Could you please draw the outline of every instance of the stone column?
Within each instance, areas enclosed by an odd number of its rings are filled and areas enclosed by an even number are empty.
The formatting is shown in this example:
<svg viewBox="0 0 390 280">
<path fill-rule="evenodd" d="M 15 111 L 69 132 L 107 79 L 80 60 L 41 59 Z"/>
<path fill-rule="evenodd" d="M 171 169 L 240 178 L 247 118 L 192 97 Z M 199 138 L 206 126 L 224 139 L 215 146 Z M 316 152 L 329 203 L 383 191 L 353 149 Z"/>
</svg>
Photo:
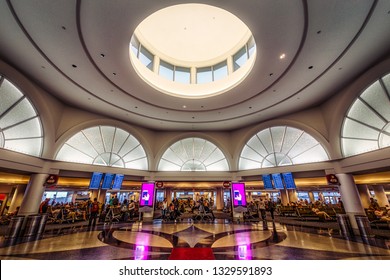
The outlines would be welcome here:
<svg viewBox="0 0 390 280">
<path fill-rule="evenodd" d="M 375 198 L 377 201 L 380 207 L 386 207 L 384 206 L 389 205 L 389 202 L 387 198 L 386 194 L 384 190 L 384 187 L 380 185 L 374 185 L 373 187 L 372 185 L 375 194 Z"/>
<path fill-rule="evenodd" d="M 32 174 L 31 176 L 24 195 L 19 212 L 19 215 L 25 215 L 37 214 L 39 211 L 39 207 L 45 188 L 44 184 L 49 174 Z"/>
<path fill-rule="evenodd" d="M 356 186 L 352 175 L 348 174 L 336 174 L 340 184 L 339 188 L 341 197 L 346 213 L 349 217 L 350 222 L 353 230 L 356 234 L 360 234 L 358 228 L 355 218 L 356 215 L 362 215 L 366 216 L 359 194 L 358 190 Z"/>
<path fill-rule="evenodd" d="M 284 190 L 280 190 L 281 198 L 282 205 L 286 206 L 290 201 L 289 198 L 287 190 L 283 189 Z"/>
<path fill-rule="evenodd" d="M 290 203 L 291 202 L 297 202 L 298 200 L 297 194 L 296 190 L 290 189 L 288 190 L 286 190 L 289 198 Z"/>
<path fill-rule="evenodd" d="M 223 188 L 219 187 L 217 189 L 216 201 L 215 206 L 216 204 L 216 209 L 218 210 L 222 210 L 224 206 L 224 192 Z"/>
<path fill-rule="evenodd" d="M 370 204 L 370 198 L 371 196 L 368 188 L 367 185 L 358 185 L 357 187 L 359 194 L 361 202 L 364 208 L 368 208 Z"/>
<path fill-rule="evenodd" d="M 15 211 L 18 206 L 21 206 L 26 188 L 26 186 L 24 185 L 20 185 L 16 186 L 11 200 L 10 207 L 8 211 L 11 212 Z"/>
</svg>

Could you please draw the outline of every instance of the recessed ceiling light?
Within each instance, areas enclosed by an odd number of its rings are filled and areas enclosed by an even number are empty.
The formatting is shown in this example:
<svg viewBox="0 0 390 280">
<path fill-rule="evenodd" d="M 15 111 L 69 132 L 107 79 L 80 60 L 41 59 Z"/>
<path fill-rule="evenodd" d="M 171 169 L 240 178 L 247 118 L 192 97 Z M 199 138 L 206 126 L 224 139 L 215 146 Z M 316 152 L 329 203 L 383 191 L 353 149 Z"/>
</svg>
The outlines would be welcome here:
<svg viewBox="0 0 390 280">
<path fill-rule="evenodd" d="M 279 58 L 282 59 L 284 59 L 286 56 L 286 54 L 284 53 L 282 53 Z"/>
<path fill-rule="evenodd" d="M 103 59 L 105 56 L 105 54 L 101 53 L 100 55 Z"/>
<path fill-rule="evenodd" d="M 77 68 L 77 65 L 73 64 L 72 65 L 73 68 Z"/>
<path fill-rule="evenodd" d="M 184 109 L 188 107 L 185 105 L 182 106 L 183 110 Z"/>
</svg>

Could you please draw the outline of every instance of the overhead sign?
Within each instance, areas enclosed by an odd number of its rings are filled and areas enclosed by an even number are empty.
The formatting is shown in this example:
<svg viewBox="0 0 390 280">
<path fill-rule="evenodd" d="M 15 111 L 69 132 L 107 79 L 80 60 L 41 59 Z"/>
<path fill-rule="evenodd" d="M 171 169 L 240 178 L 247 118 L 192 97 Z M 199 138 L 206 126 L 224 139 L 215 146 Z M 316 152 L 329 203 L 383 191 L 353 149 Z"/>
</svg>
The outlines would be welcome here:
<svg viewBox="0 0 390 280">
<path fill-rule="evenodd" d="M 338 185 L 340 184 L 338 180 L 338 179 L 335 174 L 327 174 L 326 177 L 328 184 L 329 185 Z"/>
<path fill-rule="evenodd" d="M 45 183 L 46 186 L 50 186 L 55 185 L 58 183 L 59 176 L 57 175 L 49 175 L 46 180 Z"/>
</svg>

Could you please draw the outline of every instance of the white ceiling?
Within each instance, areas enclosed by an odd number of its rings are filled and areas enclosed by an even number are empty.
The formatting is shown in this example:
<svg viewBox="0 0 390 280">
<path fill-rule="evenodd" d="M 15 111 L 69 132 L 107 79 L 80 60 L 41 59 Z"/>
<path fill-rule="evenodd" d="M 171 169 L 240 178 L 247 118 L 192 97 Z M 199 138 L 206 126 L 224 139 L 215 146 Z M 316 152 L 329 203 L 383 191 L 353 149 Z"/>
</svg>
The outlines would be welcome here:
<svg viewBox="0 0 390 280">
<path fill-rule="evenodd" d="M 390 1 L 348 0 L 271 0 L 180 1 L 174 0 L 123 1 L 97 0 L 1 0 L 0 5 L 0 57 L 36 81 L 49 92 L 67 104 L 135 124 L 158 130 L 230 130 L 318 105 L 340 90 L 379 60 L 390 53 Z M 224 94 L 204 99 L 184 99 L 163 94 L 148 85 L 138 77 L 129 60 L 129 41 L 137 25 L 150 14 L 167 6 L 190 2 L 204 3 L 225 9 L 240 18 L 251 30 L 257 45 L 257 58 L 252 71 L 240 85 Z M 281 53 L 287 54 L 284 60 L 278 59 Z"/>
</svg>

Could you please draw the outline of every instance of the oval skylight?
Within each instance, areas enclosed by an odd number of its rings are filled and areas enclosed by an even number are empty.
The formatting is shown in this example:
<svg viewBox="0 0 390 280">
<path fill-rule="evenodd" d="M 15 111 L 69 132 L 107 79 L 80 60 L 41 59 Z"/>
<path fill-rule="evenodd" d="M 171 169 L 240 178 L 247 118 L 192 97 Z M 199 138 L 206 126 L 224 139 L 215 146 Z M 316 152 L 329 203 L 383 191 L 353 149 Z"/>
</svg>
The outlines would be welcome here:
<svg viewBox="0 0 390 280">
<path fill-rule="evenodd" d="M 246 77 L 252 68 L 256 57 L 256 44 L 249 29 L 239 18 L 227 11 L 213 6 L 202 4 L 182 4 L 165 8 L 154 13 L 141 22 L 135 31 L 131 40 L 129 49 L 131 62 L 139 76 L 150 85 L 161 92 L 178 97 L 189 98 L 205 98 L 223 93 L 237 85 Z"/>
</svg>

